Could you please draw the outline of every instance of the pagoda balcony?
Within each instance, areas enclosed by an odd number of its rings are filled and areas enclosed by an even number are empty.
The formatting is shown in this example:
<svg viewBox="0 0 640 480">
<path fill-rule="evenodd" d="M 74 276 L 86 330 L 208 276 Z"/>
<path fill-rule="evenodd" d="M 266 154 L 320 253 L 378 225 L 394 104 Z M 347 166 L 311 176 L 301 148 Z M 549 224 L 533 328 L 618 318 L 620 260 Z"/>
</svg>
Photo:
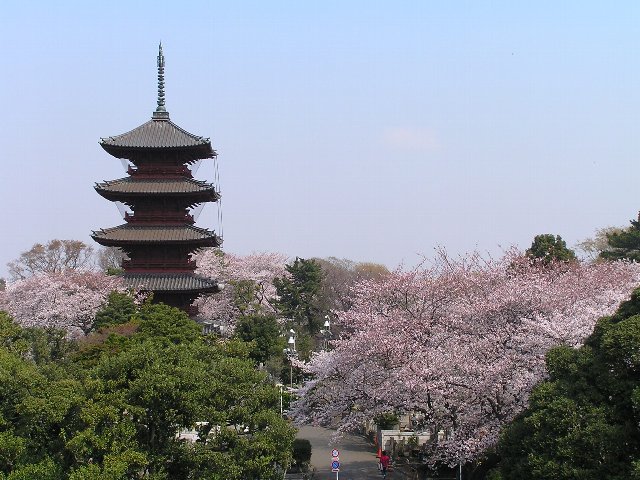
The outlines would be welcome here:
<svg viewBox="0 0 640 480">
<path fill-rule="evenodd" d="M 137 178 L 169 178 L 173 177 L 180 178 L 192 178 L 192 172 L 186 165 L 174 166 L 154 166 L 146 165 L 135 168 L 130 165 L 127 170 L 128 174 Z"/>
<path fill-rule="evenodd" d="M 124 220 L 128 223 L 133 224 L 150 224 L 177 225 L 194 224 L 195 220 L 193 216 L 189 214 L 175 213 L 175 214 L 163 212 L 164 213 L 140 213 L 140 212 L 132 214 L 125 212 Z"/>
<path fill-rule="evenodd" d="M 196 262 L 191 260 L 179 262 L 169 262 L 165 260 L 129 260 L 131 259 L 122 261 L 122 267 L 126 272 L 131 273 L 158 272 L 193 272 L 196 268 Z"/>
</svg>

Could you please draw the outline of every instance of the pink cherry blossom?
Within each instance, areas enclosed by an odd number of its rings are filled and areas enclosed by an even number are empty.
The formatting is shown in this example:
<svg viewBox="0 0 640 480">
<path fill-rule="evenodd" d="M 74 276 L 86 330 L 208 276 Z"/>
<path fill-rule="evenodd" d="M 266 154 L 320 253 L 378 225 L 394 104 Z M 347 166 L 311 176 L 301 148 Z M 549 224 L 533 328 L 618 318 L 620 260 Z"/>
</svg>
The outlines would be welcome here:
<svg viewBox="0 0 640 480">
<path fill-rule="evenodd" d="M 233 327 L 235 320 L 240 314 L 234 302 L 235 287 L 241 282 L 251 282 L 255 285 L 254 296 L 250 311 L 244 313 L 253 313 L 258 309 L 263 312 L 274 313 L 273 302 L 278 297 L 272 280 L 277 277 L 282 277 L 287 274 L 285 268 L 287 257 L 277 253 L 254 253 L 244 256 L 221 252 L 214 249 L 206 249 L 196 256 L 196 261 L 198 266 L 197 273 L 204 276 L 217 279 L 225 285 L 224 291 L 216 294 L 199 298 L 196 302 L 199 312 L 200 319 L 206 321 L 214 321 L 226 326 Z"/>
<path fill-rule="evenodd" d="M 640 265 L 626 262 L 579 264 L 536 265 L 515 250 L 507 253 L 501 260 L 485 259 L 476 254 L 453 260 L 442 251 L 434 263 L 407 272 L 398 270 L 380 279 L 361 282 L 354 289 L 353 307 L 349 311 L 336 313 L 342 333 L 332 344 L 333 350 L 316 354 L 305 368 L 315 378 L 306 384 L 294 410 L 298 422 L 332 423 L 339 417 L 341 431 L 359 428 L 364 421 L 386 412 L 413 413 L 424 418 L 423 429 L 446 432 L 446 439 L 430 445 L 430 462 L 443 461 L 451 464 L 475 459 L 496 442 L 501 429 L 526 407 L 531 388 L 545 376 L 544 354 L 555 344 L 580 345 L 591 331 L 600 316 L 610 314 L 640 281 Z"/>
<path fill-rule="evenodd" d="M 8 284 L 5 291 L 0 293 L 0 309 L 5 310 L 23 327 L 52 327 L 66 330 L 71 338 L 86 334 L 91 330 L 96 312 L 105 304 L 109 293 L 115 290 L 124 291 L 120 277 L 110 276 L 95 272 L 68 270 L 60 273 L 42 273 Z"/>
</svg>

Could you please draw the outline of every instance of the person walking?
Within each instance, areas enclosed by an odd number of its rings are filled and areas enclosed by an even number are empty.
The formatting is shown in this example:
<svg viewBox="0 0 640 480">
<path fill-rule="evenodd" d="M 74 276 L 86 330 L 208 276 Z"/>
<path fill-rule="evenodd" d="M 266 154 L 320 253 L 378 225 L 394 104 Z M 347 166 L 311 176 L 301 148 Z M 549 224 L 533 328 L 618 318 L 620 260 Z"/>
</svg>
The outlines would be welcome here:
<svg viewBox="0 0 640 480">
<path fill-rule="evenodd" d="M 379 457 L 380 469 L 384 479 L 385 478 L 386 478 L 387 471 L 390 463 L 390 458 L 387 454 L 386 450 L 383 450 L 381 454 L 380 459 Z"/>
</svg>

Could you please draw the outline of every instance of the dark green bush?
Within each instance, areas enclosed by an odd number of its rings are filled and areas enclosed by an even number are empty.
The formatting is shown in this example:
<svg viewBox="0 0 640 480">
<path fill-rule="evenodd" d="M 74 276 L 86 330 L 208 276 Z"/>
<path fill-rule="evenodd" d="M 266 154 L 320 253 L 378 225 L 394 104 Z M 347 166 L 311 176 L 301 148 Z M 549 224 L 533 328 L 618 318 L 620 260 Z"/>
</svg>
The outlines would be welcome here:
<svg viewBox="0 0 640 480">
<path fill-rule="evenodd" d="M 312 447 L 310 441 L 306 439 L 299 439 L 295 438 L 292 449 L 294 463 L 299 466 L 309 463 L 311 458 L 312 451 Z"/>
</svg>

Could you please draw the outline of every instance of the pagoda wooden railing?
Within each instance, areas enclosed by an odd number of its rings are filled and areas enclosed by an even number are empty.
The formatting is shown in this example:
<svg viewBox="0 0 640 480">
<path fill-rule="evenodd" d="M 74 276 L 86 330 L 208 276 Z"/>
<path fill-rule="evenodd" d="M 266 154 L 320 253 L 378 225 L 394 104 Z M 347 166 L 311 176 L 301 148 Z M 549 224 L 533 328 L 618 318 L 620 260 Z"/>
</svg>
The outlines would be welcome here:
<svg viewBox="0 0 640 480">
<path fill-rule="evenodd" d="M 127 170 L 128 175 L 138 178 L 154 178 L 159 177 L 166 178 L 177 177 L 181 178 L 185 177 L 189 178 L 193 177 L 191 170 L 187 167 L 183 165 L 179 166 L 162 167 L 158 166 L 148 166 L 146 165 L 135 168 L 130 165 Z"/>
<path fill-rule="evenodd" d="M 194 224 L 195 220 L 193 216 L 189 214 L 173 214 L 164 212 L 162 213 L 142 213 L 140 212 L 132 214 L 125 212 L 125 221 L 129 223 L 149 223 L 172 224 L 177 224 L 181 225 L 188 224 Z"/>
<path fill-rule="evenodd" d="M 186 272 L 194 271 L 196 267 L 196 262 L 191 260 L 179 262 L 167 262 L 166 260 L 158 261 L 152 261 L 138 260 L 134 261 L 130 260 L 125 260 L 121 263 L 124 270 L 128 272 L 161 271 Z"/>
</svg>

